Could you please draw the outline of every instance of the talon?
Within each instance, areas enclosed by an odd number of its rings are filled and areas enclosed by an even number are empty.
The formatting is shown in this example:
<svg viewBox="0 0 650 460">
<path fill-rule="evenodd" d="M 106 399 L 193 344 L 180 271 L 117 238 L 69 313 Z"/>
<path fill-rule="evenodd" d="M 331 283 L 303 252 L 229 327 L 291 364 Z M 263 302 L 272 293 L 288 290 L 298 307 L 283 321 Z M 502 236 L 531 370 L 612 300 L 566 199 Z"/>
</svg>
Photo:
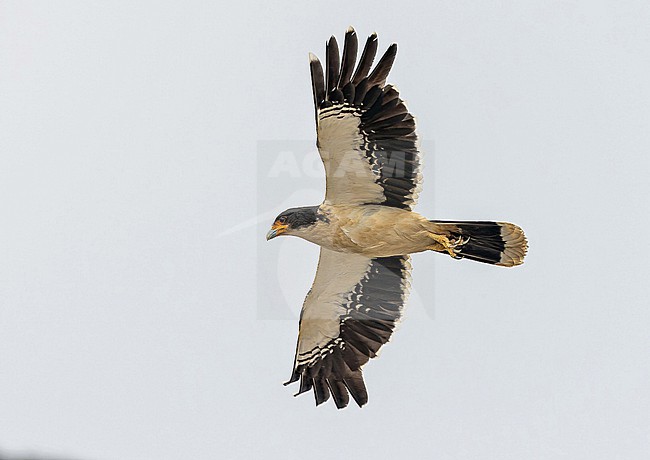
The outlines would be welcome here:
<svg viewBox="0 0 650 460">
<path fill-rule="evenodd" d="M 469 237 L 463 238 L 462 234 L 461 236 L 460 236 L 456 239 L 451 241 L 450 244 L 451 247 L 454 248 L 465 245 L 469 240 L 470 239 Z"/>
<path fill-rule="evenodd" d="M 463 258 L 454 251 L 454 249 L 467 243 L 470 239 L 469 237 L 465 238 L 461 235 L 458 238 L 451 240 L 445 236 L 432 233 L 430 233 L 430 237 L 442 246 L 448 253 L 452 258 L 457 259 Z"/>
</svg>

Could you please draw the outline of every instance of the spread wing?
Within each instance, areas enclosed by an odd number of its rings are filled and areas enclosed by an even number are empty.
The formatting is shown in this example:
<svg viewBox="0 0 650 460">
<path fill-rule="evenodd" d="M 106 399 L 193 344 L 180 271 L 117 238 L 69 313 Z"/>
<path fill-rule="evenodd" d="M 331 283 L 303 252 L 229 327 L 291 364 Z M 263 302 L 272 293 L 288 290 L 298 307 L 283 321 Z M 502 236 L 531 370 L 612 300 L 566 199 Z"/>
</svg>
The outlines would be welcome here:
<svg viewBox="0 0 650 460">
<path fill-rule="evenodd" d="M 298 341 L 292 376 L 287 384 L 300 381 L 299 394 L 313 390 L 317 405 L 327 401 L 331 394 L 338 408 L 347 407 L 350 394 L 360 407 L 367 402 L 368 398 L 362 374 L 361 367 L 376 355 L 381 346 L 389 340 L 400 316 L 408 293 L 410 274 L 410 262 L 408 256 L 369 259 L 361 255 L 341 253 L 321 248 L 317 272 L 312 287 L 305 300 L 301 314 Z"/>
<path fill-rule="evenodd" d="M 325 167 L 327 180 L 325 201 L 332 204 L 382 204 L 409 210 L 416 202 L 421 180 L 420 163 L 414 119 L 407 109 L 396 88 L 385 83 L 397 52 L 397 44 L 392 44 L 370 73 L 371 67 L 377 51 L 377 37 L 374 33 L 368 38 L 355 71 L 358 44 L 356 32 L 350 27 L 346 33 L 343 54 L 341 60 L 336 39 L 331 36 L 326 49 L 326 71 L 324 76 L 321 64 L 314 55 L 310 55 L 310 66 L 315 107 L 319 151 Z"/>
</svg>

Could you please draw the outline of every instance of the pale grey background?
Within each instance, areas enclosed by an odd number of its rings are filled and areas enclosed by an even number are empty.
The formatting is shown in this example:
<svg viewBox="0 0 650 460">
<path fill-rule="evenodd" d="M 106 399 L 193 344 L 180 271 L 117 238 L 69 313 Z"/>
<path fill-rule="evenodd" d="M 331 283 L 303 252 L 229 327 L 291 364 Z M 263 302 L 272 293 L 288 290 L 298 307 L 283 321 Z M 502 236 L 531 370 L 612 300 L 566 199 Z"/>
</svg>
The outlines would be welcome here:
<svg viewBox="0 0 650 460">
<path fill-rule="evenodd" d="M 646 1 L 496 2 L 330 2 L 300 6 L 292 2 L 174 2 L 2 1 L 0 14 L 0 450 L 96 460 L 274 458 L 603 459 L 642 459 L 650 452 L 650 322 L 648 268 L 650 109 L 650 8 Z M 419 212 L 437 218 L 514 220 L 526 229 L 532 247 L 524 267 L 508 270 L 425 254 L 414 257 L 414 296 L 394 341 L 365 370 L 371 400 L 367 407 L 337 412 L 331 404 L 315 409 L 312 396 L 294 397 L 281 383 L 289 376 L 297 327 L 295 319 L 260 320 L 259 299 L 286 303 L 296 314 L 314 271 L 318 249 L 294 238 L 259 245 L 269 221 L 255 225 L 260 194 L 274 194 L 279 212 L 287 205 L 311 204 L 323 195 L 318 177 L 312 190 L 268 187 L 256 175 L 258 140 L 313 141 L 315 132 L 306 52 L 323 54 L 325 39 L 334 32 L 339 38 L 351 23 L 362 38 L 377 30 L 382 50 L 395 40 L 401 48 L 390 81 L 398 84 L 418 120 L 420 137 L 436 146 L 429 154 Z M 281 271 L 284 299 L 256 293 L 258 268 L 271 264 Z"/>
</svg>

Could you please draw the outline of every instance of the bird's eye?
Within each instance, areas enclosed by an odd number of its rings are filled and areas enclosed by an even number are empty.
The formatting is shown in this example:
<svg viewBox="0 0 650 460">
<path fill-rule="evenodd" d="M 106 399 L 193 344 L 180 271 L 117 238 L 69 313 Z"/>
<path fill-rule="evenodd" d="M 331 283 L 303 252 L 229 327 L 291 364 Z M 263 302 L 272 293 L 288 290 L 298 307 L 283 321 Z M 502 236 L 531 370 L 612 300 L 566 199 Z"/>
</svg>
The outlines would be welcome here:
<svg viewBox="0 0 650 460">
<path fill-rule="evenodd" d="M 283 216 L 279 218 L 278 221 L 281 224 L 285 224 L 287 219 L 286 216 Z"/>
</svg>

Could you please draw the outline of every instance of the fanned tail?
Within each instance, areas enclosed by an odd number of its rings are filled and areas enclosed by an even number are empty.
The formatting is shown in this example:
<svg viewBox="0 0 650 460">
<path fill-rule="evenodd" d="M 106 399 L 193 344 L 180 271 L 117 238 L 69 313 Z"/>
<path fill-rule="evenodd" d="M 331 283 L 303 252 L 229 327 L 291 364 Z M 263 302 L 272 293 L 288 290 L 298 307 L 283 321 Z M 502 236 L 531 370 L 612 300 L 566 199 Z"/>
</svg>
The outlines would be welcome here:
<svg viewBox="0 0 650 460">
<path fill-rule="evenodd" d="M 430 221 L 433 225 L 430 232 L 440 235 L 444 235 L 452 244 L 452 250 L 457 258 L 464 258 L 490 264 L 509 267 L 522 264 L 528 248 L 527 240 L 522 229 L 515 224 L 504 222 L 474 221 L 437 221 Z"/>
</svg>

